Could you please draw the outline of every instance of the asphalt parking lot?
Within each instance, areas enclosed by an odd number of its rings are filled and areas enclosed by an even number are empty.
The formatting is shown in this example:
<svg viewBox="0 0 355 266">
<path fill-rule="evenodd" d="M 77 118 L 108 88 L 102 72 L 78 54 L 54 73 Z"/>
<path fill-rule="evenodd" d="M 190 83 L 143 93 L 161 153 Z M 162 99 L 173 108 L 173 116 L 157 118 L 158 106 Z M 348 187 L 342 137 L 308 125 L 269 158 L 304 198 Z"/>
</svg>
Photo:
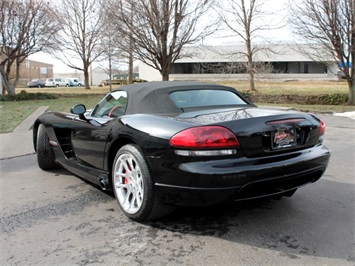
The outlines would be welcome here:
<svg viewBox="0 0 355 266">
<path fill-rule="evenodd" d="M 355 121 L 348 118 L 322 115 L 327 125 L 325 144 L 332 150 L 330 165 L 322 179 L 297 191 L 293 197 L 280 200 L 266 200 L 234 204 L 217 208 L 179 209 L 172 215 L 158 221 L 147 223 L 136 223 L 126 218 L 121 212 L 113 196 L 103 191 L 62 169 L 46 172 L 39 169 L 30 142 L 22 143 L 17 139 L 10 144 L 22 147 L 22 154 L 9 152 L 2 150 L 0 162 L 1 199 L 0 232 L 1 246 L 0 265 L 128 265 L 301 265 L 355 265 Z M 0 134 L 0 142 L 2 146 L 16 136 L 9 134 Z M 19 139 L 30 138 L 30 132 L 24 132 Z"/>
</svg>

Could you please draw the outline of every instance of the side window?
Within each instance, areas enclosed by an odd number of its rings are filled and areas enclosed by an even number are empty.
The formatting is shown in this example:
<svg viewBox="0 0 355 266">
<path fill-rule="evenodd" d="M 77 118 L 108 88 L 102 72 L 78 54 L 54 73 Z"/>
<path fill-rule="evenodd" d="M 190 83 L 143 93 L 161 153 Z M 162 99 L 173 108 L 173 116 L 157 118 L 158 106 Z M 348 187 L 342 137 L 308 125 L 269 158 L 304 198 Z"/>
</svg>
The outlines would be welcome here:
<svg viewBox="0 0 355 266">
<path fill-rule="evenodd" d="M 106 95 L 106 96 L 95 108 L 91 115 L 95 117 L 118 117 L 124 114 L 126 110 L 127 104 L 127 93 L 124 91 L 116 91 Z"/>
</svg>

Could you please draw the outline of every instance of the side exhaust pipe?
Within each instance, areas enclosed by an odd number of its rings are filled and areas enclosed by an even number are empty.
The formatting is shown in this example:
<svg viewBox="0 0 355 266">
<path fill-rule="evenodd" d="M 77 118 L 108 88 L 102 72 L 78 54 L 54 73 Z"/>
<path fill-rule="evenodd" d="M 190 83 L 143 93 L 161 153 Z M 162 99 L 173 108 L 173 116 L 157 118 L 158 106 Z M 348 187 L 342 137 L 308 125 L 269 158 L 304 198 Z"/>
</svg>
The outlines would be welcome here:
<svg viewBox="0 0 355 266">
<path fill-rule="evenodd" d="M 107 191 L 108 185 L 108 180 L 106 176 L 102 176 L 99 178 L 99 182 L 101 189 L 105 191 L 106 189 Z"/>
</svg>

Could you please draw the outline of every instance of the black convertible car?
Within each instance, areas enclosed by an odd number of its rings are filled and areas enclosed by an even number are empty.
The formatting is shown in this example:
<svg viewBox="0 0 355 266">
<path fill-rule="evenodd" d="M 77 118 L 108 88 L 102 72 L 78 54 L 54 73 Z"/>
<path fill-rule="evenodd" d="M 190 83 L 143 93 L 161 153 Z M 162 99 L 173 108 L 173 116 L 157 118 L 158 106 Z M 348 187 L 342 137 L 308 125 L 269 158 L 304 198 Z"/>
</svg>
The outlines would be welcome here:
<svg viewBox="0 0 355 266">
<path fill-rule="evenodd" d="M 174 82 L 151 82 L 125 86 L 107 95 L 89 112 L 84 105 L 78 104 L 71 109 L 71 113 L 47 112 L 43 114 L 35 121 L 33 129 L 33 139 L 38 161 L 39 167 L 46 170 L 61 166 L 73 173 L 98 185 L 104 190 L 112 190 L 124 214 L 133 220 L 140 221 L 155 219 L 171 212 L 176 205 L 185 206 L 204 206 L 231 201 L 251 199 L 273 195 L 290 196 L 300 187 L 318 180 L 326 169 L 331 153 L 323 144 L 325 125 L 316 115 L 298 112 L 258 108 L 233 88 L 212 84 L 172 81 Z"/>
</svg>

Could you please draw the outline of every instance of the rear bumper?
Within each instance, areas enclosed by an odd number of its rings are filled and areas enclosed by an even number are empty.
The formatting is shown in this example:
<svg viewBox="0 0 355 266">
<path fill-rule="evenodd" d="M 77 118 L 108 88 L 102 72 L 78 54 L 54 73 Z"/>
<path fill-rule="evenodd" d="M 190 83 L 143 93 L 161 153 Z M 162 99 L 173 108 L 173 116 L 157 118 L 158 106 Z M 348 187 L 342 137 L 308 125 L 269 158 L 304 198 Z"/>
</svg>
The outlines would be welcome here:
<svg viewBox="0 0 355 266">
<path fill-rule="evenodd" d="M 157 177 L 155 185 L 157 194 L 161 201 L 167 204 L 194 206 L 204 206 L 216 204 L 232 200 L 242 200 L 263 197 L 287 192 L 316 181 L 322 176 L 326 169 L 330 158 L 330 152 L 325 146 L 321 145 L 313 148 L 284 155 L 275 156 L 266 158 L 255 158 L 251 159 L 245 158 L 192 162 L 187 162 L 175 164 L 165 163 L 160 169 L 164 168 L 162 175 L 155 173 Z"/>
</svg>

